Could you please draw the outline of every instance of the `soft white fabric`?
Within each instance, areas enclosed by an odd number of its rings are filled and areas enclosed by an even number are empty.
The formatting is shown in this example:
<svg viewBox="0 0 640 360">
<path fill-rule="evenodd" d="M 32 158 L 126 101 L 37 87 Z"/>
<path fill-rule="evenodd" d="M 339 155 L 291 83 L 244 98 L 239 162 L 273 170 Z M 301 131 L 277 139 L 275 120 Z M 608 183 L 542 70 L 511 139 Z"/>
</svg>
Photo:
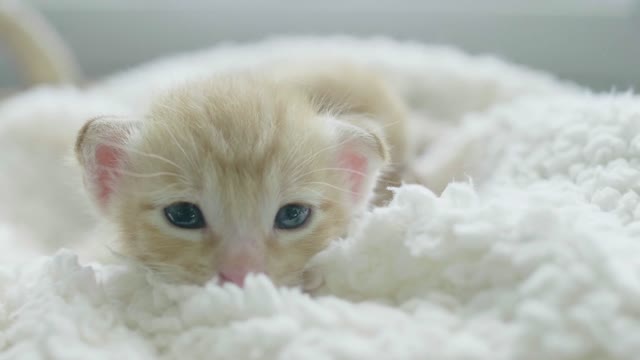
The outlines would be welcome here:
<svg viewBox="0 0 640 360">
<path fill-rule="evenodd" d="M 396 43 L 387 40 L 315 39 L 278 40 L 249 46 L 225 47 L 159 62 L 112 78 L 84 91 L 69 89 L 42 89 L 23 94 L 0 105 L 0 201 L 0 244 L 4 254 L 30 254 L 61 243 L 58 224 L 73 227 L 75 219 L 81 230 L 67 230 L 76 241 L 100 247 L 86 232 L 94 224 L 80 217 L 82 201 L 68 195 L 69 207 L 57 197 L 37 199 L 58 164 L 43 156 L 30 163 L 28 149 L 35 151 L 52 139 L 74 137 L 25 131 L 50 128 L 48 120 L 73 133 L 90 112 L 142 112 L 149 94 L 179 79 L 271 57 L 278 53 L 334 52 L 380 65 L 412 104 L 416 129 L 424 118 L 460 123 L 457 132 L 468 174 L 438 197 L 421 185 L 402 186 L 390 206 L 368 212 L 351 237 L 336 241 L 312 263 L 325 278 L 316 298 L 292 289 L 277 289 L 264 277 L 250 277 L 245 288 L 209 286 L 203 287 L 168 285 L 150 275 L 119 265 L 94 262 L 83 266 L 69 249 L 21 262 L 3 259 L 0 272 L 0 358 L 152 359 L 156 358 L 243 359 L 635 359 L 640 353 L 640 201 L 640 99 L 629 94 L 593 95 L 539 74 L 491 59 L 470 57 L 452 50 Z M 55 213 L 55 222 L 29 218 L 29 205 Z M 77 186 L 56 186 L 55 191 L 73 193 Z M 417 165 L 437 160 L 427 153 Z M 20 156 L 32 171 L 11 160 Z M 441 144 L 438 152 L 446 155 L 447 146 Z M 29 134 L 18 142 L 15 133 Z"/>
</svg>

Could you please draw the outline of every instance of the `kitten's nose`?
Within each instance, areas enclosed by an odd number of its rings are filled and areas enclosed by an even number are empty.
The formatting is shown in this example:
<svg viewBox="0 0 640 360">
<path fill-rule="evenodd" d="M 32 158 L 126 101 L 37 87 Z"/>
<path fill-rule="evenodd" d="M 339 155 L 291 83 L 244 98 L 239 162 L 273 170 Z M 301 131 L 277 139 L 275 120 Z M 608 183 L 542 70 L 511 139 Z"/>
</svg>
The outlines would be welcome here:
<svg viewBox="0 0 640 360">
<path fill-rule="evenodd" d="M 242 271 L 228 271 L 224 272 L 219 272 L 219 277 L 222 283 L 226 283 L 230 282 L 235 284 L 240 287 L 243 287 L 245 279 L 248 274 L 248 272 Z"/>
<path fill-rule="evenodd" d="M 241 247 L 239 248 L 228 249 L 224 254 L 222 263 L 218 266 L 218 275 L 219 279 L 222 283 L 226 283 L 230 282 L 242 287 L 244 284 L 246 276 L 250 273 L 256 274 L 265 272 L 265 267 L 264 254 L 253 247 Z"/>
</svg>

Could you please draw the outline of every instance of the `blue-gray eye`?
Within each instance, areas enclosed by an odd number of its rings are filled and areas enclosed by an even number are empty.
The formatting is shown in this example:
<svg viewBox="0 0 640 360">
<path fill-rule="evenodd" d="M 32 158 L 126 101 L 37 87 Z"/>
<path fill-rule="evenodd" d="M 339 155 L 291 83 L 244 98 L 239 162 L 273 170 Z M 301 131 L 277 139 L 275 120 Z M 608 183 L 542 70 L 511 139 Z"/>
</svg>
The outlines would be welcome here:
<svg viewBox="0 0 640 360">
<path fill-rule="evenodd" d="M 311 213 L 311 209 L 303 205 L 293 204 L 289 204 L 280 208 L 277 213 L 275 219 L 274 224 L 276 228 L 283 229 L 293 229 L 298 228 L 305 224 Z"/>
<path fill-rule="evenodd" d="M 205 220 L 198 206 L 194 204 L 186 202 L 178 202 L 164 208 L 164 213 L 168 221 L 176 227 L 187 229 L 196 229 L 205 227 Z"/>
</svg>

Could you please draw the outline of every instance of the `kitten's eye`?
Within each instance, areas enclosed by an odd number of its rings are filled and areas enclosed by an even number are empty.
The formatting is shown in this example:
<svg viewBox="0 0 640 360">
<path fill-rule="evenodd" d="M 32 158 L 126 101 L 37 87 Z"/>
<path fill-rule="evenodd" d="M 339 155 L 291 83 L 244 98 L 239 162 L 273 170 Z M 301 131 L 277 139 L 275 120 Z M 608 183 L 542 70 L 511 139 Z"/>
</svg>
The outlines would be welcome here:
<svg viewBox="0 0 640 360">
<path fill-rule="evenodd" d="M 205 220 L 198 206 L 194 204 L 186 202 L 178 202 L 164 208 L 164 213 L 169 222 L 175 226 L 180 228 L 191 229 L 196 229 L 205 227 Z"/>
<path fill-rule="evenodd" d="M 276 228 L 283 229 L 293 229 L 298 228 L 305 224 L 311 213 L 311 209 L 305 206 L 296 204 L 289 204 L 280 208 L 276 215 L 274 223 Z"/>
</svg>

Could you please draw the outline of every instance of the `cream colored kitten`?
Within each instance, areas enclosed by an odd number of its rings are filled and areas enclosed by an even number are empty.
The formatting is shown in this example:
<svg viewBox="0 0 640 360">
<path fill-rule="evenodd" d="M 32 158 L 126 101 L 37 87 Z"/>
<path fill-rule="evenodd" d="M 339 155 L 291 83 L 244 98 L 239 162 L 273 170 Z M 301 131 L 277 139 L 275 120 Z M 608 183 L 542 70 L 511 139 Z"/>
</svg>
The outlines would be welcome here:
<svg viewBox="0 0 640 360">
<path fill-rule="evenodd" d="M 377 203 L 384 203 L 391 195 L 377 175 L 391 163 L 390 184 L 399 184 L 398 172 L 405 160 L 404 108 L 376 74 L 364 68 L 331 62 L 300 64 L 275 64 L 253 71 L 226 74 L 184 84 L 157 99 L 147 115 L 142 119 L 102 117 L 89 121 L 79 133 L 76 146 L 77 156 L 84 169 L 86 186 L 105 215 L 118 226 L 121 233 L 121 252 L 155 269 L 189 281 L 203 283 L 217 276 L 219 281 L 242 285 L 247 273 L 265 273 L 278 285 L 299 285 L 304 281 L 304 266 L 312 256 L 326 247 L 330 241 L 346 234 L 350 222 L 368 206 L 377 185 Z"/>
</svg>

